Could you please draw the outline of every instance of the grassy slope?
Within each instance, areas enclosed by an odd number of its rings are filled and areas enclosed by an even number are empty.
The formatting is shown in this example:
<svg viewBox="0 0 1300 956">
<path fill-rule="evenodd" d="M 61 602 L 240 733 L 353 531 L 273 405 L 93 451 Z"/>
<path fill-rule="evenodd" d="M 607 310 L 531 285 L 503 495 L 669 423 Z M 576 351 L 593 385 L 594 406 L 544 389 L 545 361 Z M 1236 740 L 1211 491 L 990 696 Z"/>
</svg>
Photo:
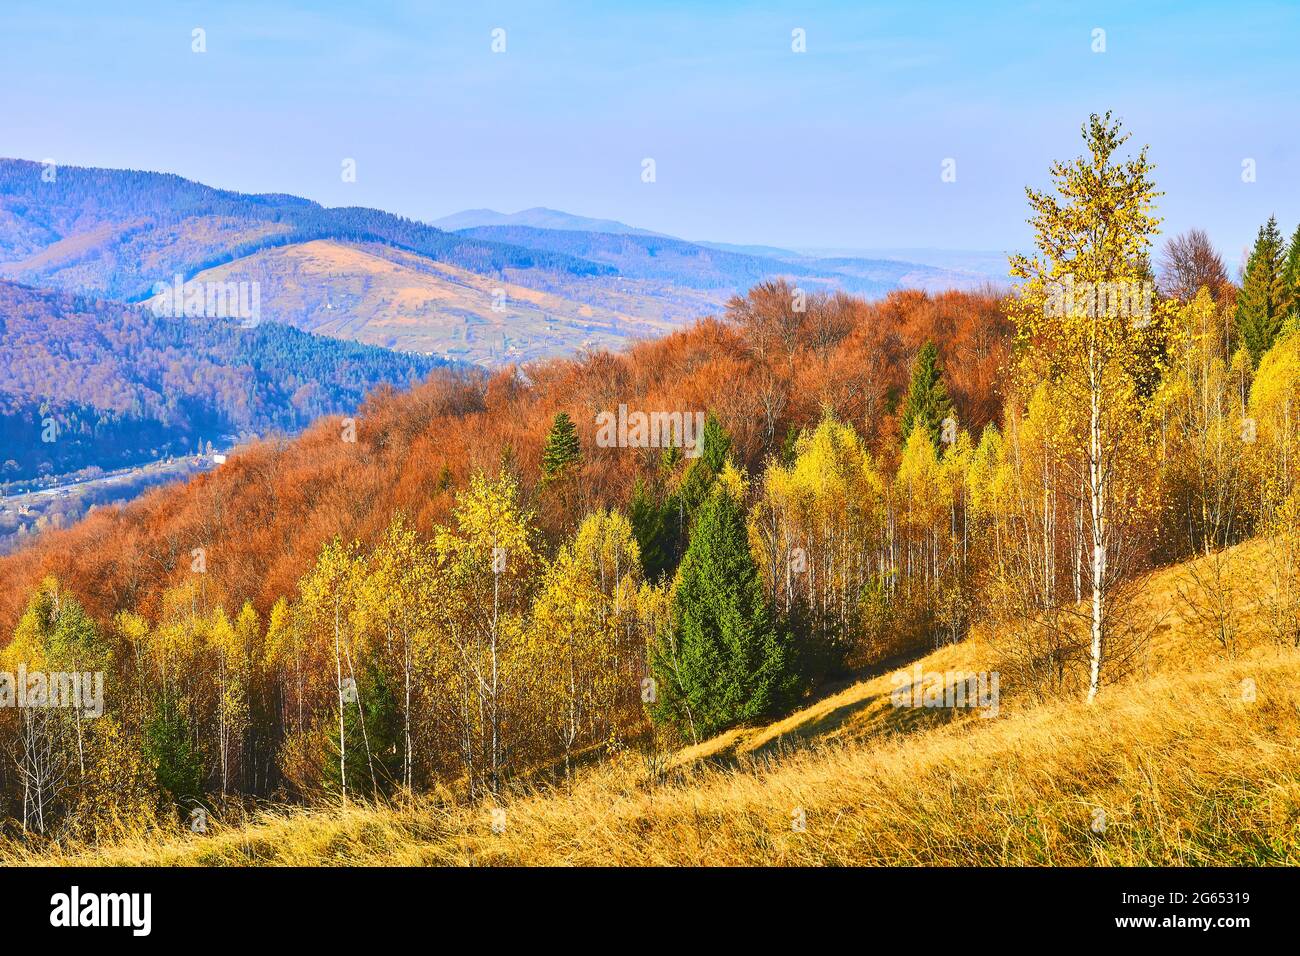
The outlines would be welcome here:
<svg viewBox="0 0 1300 956">
<path fill-rule="evenodd" d="M 271 811 L 203 837 L 158 834 L 110 849 L 29 856 L 18 848 L 0 849 L 0 862 L 124 864 L 1025 864 L 1300 864 L 1300 650 L 1275 648 L 1254 635 L 1235 657 L 1224 656 L 1179 613 L 1178 588 L 1186 582 L 1184 569 L 1170 569 L 1152 580 L 1149 601 L 1168 612 L 1144 675 L 1109 689 L 1092 709 L 1072 699 L 1036 705 L 1004 691 L 997 719 L 892 708 L 889 674 L 862 681 L 767 727 L 737 731 L 671 756 L 667 775 L 654 783 L 639 754 L 590 770 L 569 791 L 540 789 L 508 800 L 506 832 L 494 835 L 487 807 L 424 799 L 402 807 Z M 983 669 L 994 659 L 979 637 L 923 658 L 926 670 Z M 1242 572 L 1259 566 L 1259 546 L 1251 543 L 1234 555 Z M 1255 590 L 1247 587 L 1241 605 L 1244 631 L 1252 632 Z M 795 832 L 790 823 L 796 807 L 806 812 L 806 832 Z M 1258 689 L 1254 702 L 1243 700 L 1242 682 L 1249 677 Z M 1107 815 L 1103 834 L 1091 829 L 1097 807 Z"/>
</svg>

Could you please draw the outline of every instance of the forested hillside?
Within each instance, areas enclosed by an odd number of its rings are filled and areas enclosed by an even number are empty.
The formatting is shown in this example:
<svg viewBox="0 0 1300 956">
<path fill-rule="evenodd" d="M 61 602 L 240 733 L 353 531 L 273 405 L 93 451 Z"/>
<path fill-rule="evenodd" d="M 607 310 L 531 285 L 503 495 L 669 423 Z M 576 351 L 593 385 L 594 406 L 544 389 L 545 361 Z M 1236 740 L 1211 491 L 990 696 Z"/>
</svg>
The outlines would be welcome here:
<svg viewBox="0 0 1300 956">
<path fill-rule="evenodd" d="M 463 237 L 378 210 L 363 208 L 327 208 L 297 197 L 276 194 L 250 195 L 215 189 L 171 175 L 136 171 L 62 167 L 48 175 L 40 163 L 0 158 L 0 275 L 24 282 L 119 299 L 140 299 L 149 295 L 154 284 L 237 259 L 264 248 L 328 238 L 364 242 L 381 242 L 456 266 L 496 274 L 507 268 L 556 270 L 577 275 L 610 274 L 613 269 L 570 256 Z"/>
<path fill-rule="evenodd" d="M 568 353 L 580 348 L 618 348 L 630 340 L 658 337 L 678 326 L 686 317 L 721 307 L 726 296 L 707 296 L 644 282 L 622 281 L 605 289 L 601 278 L 509 269 L 505 276 L 487 275 L 443 263 L 385 244 L 320 240 L 270 248 L 194 275 L 198 283 L 258 282 L 262 314 L 317 334 L 492 366 Z"/>
<path fill-rule="evenodd" d="M 1252 543 L 1232 549 L 1226 560 L 1251 596 L 1240 608 L 1247 632 L 1233 656 L 1226 655 L 1178 594 L 1205 569 L 1206 559 L 1166 568 L 1151 582 L 1145 610 L 1164 618 L 1149 667 L 1093 707 L 1075 699 L 1037 699 L 1006 687 L 997 719 L 892 706 L 893 672 L 871 675 L 772 722 L 757 722 L 675 752 L 657 754 L 646 746 L 585 763 L 558 787 L 541 778 L 521 780 L 486 802 L 443 790 L 403 800 L 308 807 L 228 807 L 200 833 L 161 826 L 100 844 L 0 841 L 0 861 L 14 865 L 199 866 L 1167 866 L 1214 867 L 1300 864 L 1300 815 L 1296 814 L 1300 755 L 1292 744 L 1300 728 L 1299 648 L 1278 647 L 1254 617 L 1272 592 L 1267 549 Z M 997 636 L 980 627 L 969 640 L 930 652 L 916 662 L 926 674 L 973 673 L 998 665 Z"/>
<path fill-rule="evenodd" d="M 548 229 L 517 225 L 469 227 L 455 234 L 481 239 L 545 249 L 607 264 L 629 278 L 671 279 L 692 288 L 747 288 L 770 277 L 774 264 L 772 260 L 709 248 L 680 240 L 660 236 Z M 805 266 L 780 262 L 777 266 L 793 281 L 818 276 L 818 271 Z M 853 291 L 883 293 L 892 287 L 883 283 L 873 288 Z M 821 282 L 827 281 L 823 272 Z"/>
<path fill-rule="evenodd" d="M 454 495 L 477 472 L 495 473 L 505 463 L 529 491 L 540 481 L 540 456 L 552 415 L 568 408 L 584 448 L 583 460 L 561 503 L 549 489 L 539 516 L 549 530 L 559 530 L 583 510 L 627 500 L 638 477 L 652 483 L 659 477 L 659 450 L 594 447 L 595 413 L 621 403 L 640 408 L 711 409 L 732 437 L 732 457 L 752 469 L 792 442 L 792 427 L 815 425 L 826 407 L 861 430 L 870 444 L 886 453 L 897 436 L 898 405 L 909 380 L 909 357 L 928 340 L 943 341 L 952 366 L 946 376 L 960 416 L 979 429 L 996 415 L 998 373 L 1006 355 L 1009 330 L 996 299 L 954 292 L 940 297 L 900 292 L 875 305 L 845 297 L 810 299 L 808 313 L 779 340 L 772 330 L 789 301 L 790 287 L 774 283 L 734 302 L 727 322 L 709 321 L 627 351 L 542 363 L 489 375 L 448 370 L 434 372 L 427 383 L 370 401 L 359 413 L 356 445 L 342 441 L 340 420 L 323 420 L 293 443 L 256 445 L 195 485 L 164 490 L 119 515 L 98 515 L 70 534 L 116 534 L 119 528 L 145 552 L 198 547 L 196 520 L 231 559 L 210 564 L 204 587 L 252 598 L 264 612 L 315 558 L 318 547 L 334 534 L 372 540 L 384 529 L 390 509 L 403 509 L 421 529 L 449 518 Z M 50 535 L 27 552 L 0 561 L 0 573 L 18 584 L 0 613 L 0 632 L 14 624 L 23 595 L 47 571 L 71 581 L 98 563 L 62 533 Z M 167 585 L 123 566 L 122 573 L 146 589 L 134 598 L 152 606 Z M 108 620 L 121 606 L 86 595 L 95 615 Z M 213 494 L 223 501 L 221 522 L 200 514 Z M 247 520 L 232 516 L 248 507 Z"/>
<path fill-rule="evenodd" d="M 426 356 L 406 354 L 311 335 L 271 322 L 243 329 L 237 321 L 159 317 L 150 309 L 35 289 L 0 279 L 0 481 L 64 474 L 94 465 L 106 469 L 194 451 L 199 443 L 236 435 L 296 432 L 321 415 L 354 410 L 370 390 L 384 383 L 406 388 L 445 362 Z"/>
</svg>

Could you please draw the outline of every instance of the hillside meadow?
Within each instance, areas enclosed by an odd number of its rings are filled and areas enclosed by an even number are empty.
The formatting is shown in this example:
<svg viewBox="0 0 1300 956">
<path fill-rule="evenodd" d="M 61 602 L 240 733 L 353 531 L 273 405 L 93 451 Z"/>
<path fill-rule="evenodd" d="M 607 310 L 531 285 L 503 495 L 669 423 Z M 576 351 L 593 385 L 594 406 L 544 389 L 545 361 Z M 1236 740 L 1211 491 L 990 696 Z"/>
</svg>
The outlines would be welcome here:
<svg viewBox="0 0 1300 956">
<path fill-rule="evenodd" d="M 743 729 L 652 759 L 645 741 L 606 764 L 585 768 L 569 785 L 520 782 L 497 799 L 469 803 L 446 792 L 366 805 L 268 808 L 246 816 L 213 820 L 209 835 L 156 830 L 108 847 L 50 846 L 35 850 L 13 840 L 0 847 L 0 863 L 11 865 L 174 866 L 675 865 L 1035 865 L 1058 866 L 1295 865 L 1300 862 L 1300 649 L 1277 647 L 1254 630 L 1255 601 L 1240 608 L 1247 639 L 1234 657 L 1219 653 L 1180 597 L 1190 569 L 1179 565 L 1152 579 L 1146 600 L 1164 619 L 1144 672 L 1111 689 L 1097 704 L 1004 697 L 996 719 L 893 707 L 891 671 L 853 683 L 774 723 Z M 996 662 L 997 653 L 979 633 L 962 645 L 942 648 L 915 661 L 927 672 L 978 671 Z M 1232 550 L 1233 567 L 1263 594 L 1268 585 L 1257 576 L 1261 545 L 1254 541 Z"/>
</svg>

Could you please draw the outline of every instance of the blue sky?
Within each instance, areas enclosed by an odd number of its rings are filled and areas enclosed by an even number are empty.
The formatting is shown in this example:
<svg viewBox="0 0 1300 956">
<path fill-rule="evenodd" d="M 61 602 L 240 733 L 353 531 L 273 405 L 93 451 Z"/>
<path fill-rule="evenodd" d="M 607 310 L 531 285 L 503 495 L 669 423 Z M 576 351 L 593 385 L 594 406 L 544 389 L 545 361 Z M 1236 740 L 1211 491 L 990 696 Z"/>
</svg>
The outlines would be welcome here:
<svg viewBox="0 0 1300 956">
<path fill-rule="evenodd" d="M 1167 231 L 1206 227 L 1233 266 L 1262 221 L 1275 212 L 1288 234 L 1300 219 L 1300 10 L 1295 2 L 986 3 L 416 3 L 357 0 L 345 3 L 7 2 L 0 6 L 0 154 L 62 163 L 162 170 L 239 191 L 290 191 L 330 205 L 370 205 L 426 220 L 480 205 L 507 211 L 540 205 L 622 221 L 688 238 L 790 246 L 1008 249 L 1029 242 L 1023 186 L 1044 186 L 1049 161 L 1079 153 L 1078 128 L 1091 110 L 1114 110 L 1156 161 Z M 341 182 L 342 159 L 357 160 L 357 182 Z M 206 30 L 207 53 L 190 51 L 194 27 Z M 491 30 L 506 30 L 506 53 L 491 52 Z M 956 159 L 957 182 L 941 182 L 943 159 Z M 806 30 L 807 53 L 790 50 L 794 28 Z M 1254 158 L 1258 181 L 1242 183 L 1241 163 Z M 1106 30 L 1106 53 L 1092 53 L 1094 28 Z M 656 160 L 656 182 L 640 180 L 645 157 Z"/>
</svg>

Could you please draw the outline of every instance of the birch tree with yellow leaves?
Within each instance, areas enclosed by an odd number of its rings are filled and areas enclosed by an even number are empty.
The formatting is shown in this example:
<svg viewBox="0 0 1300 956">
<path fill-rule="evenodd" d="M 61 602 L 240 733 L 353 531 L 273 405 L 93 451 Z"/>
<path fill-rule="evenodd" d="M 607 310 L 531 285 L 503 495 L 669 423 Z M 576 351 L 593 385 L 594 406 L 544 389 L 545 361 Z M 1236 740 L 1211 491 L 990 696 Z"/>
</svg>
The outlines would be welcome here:
<svg viewBox="0 0 1300 956">
<path fill-rule="evenodd" d="M 531 513 L 523 504 L 515 478 L 504 472 L 495 479 L 475 475 L 468 488 L 458 496 L 454 513 L 456 528 L 440 528 L 435 535 L 434 548 L 447 577 L 449 603 L 445 610 L 443 633 L 457 659 L 465 768 L 473 793 L 482 785 L 494 792 L 499 788 L 513 749 L 512 707 L 522 692 L 519 646 L 523 642 L 538 560 Z"/>
<path fill-rule="evenodd" d="M 892 560 L 888 539 L 884 481 L 855 428 L 837 420 L 827 411 L 816 428 L 801 434 L 796 442 L 794 459 L 788 466 L 776 460 L 769 463 L 750 520 L 750 538 L 767 592 L 776 610 L 806 628 L 818 657 L 833 667 L 853 659 L 863 615 L 860 597 L 865 591 L 889 578 Z"/>
<path fill-rule="evenodd" d="M 1144 405 L 1155 369 L 1156 344 L 1167 310 L 1154 299 L 1147 263 L 1148 250 L 1161 221 L 1154 213 L 1155 191 L 1145 147 L 1134 157 L 1122 158 L 1117 154 L 1128 138 L 1109 114 L 1092 116 L 1082 129 L 1087 155 L 1051 166 L 1055 191 L 1027 190 L 1037 253 L 1011 256 L 1011 275 L 1024 281 L 1010 308 L 1021 348 L 1020 373 L 1027 382 L 1048 382 L 1062 418 L 1054 440 L 1064 447 L 1064 465 L 1079 470 L 1073 485 L 1081 488 L 1089 563 L 1088 668 L 1086 700 L 1094 702 L 1102 682 L 1115 620 L 1114 596 L 1134 571 L 1135 541 L 1125 525 L 1140 505 L 1141 477 L 1149 439 Z"/>
<path fill-rule="evenodd" d="M 1248 423 L 1257 441 L 1253 445 L 1258 462 L 1260 522 L 1266 546 L 1267 570 L 1272 586 L 1263 597 L 1266 622 L 1275 640 L 1284 645 L 1300 648 L 1300 321 L 1293 318 L 1284 326 L 1272 348 L 1263 357 L 1250 391 Z"/>
<path fill-rule="evenodd" d="M 360 559 L 355 545 L 346 544 L 336 538 L 324 547 L 311 573 L 300 582 L 302 620 L 312 643 L 332 645 L 335 695 L 337 703 L 337 738 L 339 785 L 344 805 L 348 800 L 348 761 L 345 720 L 345 709 L 350 695 L 349 688 L 355 688 L 355 684 L 344 685 L 345 659 L 348 655 L 351 642 L 350 611 L 353 602 L 357 563 Z"/>
<path fill-rule="evenodd" d="M 620 726 L 635 723 L 641 675 L 644 671 L 645 645 L 637 640 L 635 621 L 636 603 L 641 577 L 637 546 L 629 521 L 617 511 L 588 514 L 572 542 L 564 544 L 545 572 L 534 606 L 529 637 L 530 670 L 537 690 L 534 702 L 540 709 L 543 724 L 551 728 L 563 750 L 566 776 L 571 777 L 572 755 L 579 746 L 596 744 L 617 734 Z"/>
<path fill-rule="evenodd" d="M 416 761 L 415 712 L 421 696 L 417 675 L 434 615 L 436 562 L 431 545 L 419 537 L 405 515 L 397 513 L 367 563 L 366 581 L 362 594 L 365 610 L 365 623 L 372 632 L 371 641 L 387 667 L 399 675 L 398 699 L 402 726 L 402 784 L 409 790 L 413 785 Z"/>
<path fill-rule="evenodd" d="M 231 788 L 232 778 L 242 751 L 243 735 L 248 723 L 248 655 L 247 636 L 248 618 L 242 621 L 243 627 L 237 629 L 219 606 L 213 612 L 207 634 L 215 686 L 213 690 L 216 730 L 217 765 L 219 769 L 221 793 L 224 797 Z M 249 606 L 248 611 L 255 615 L 251 625 L 256 629 L 255 613 Z"/>
<path fill-rule="evenodd" d="M 1168 531 L 1180 547 L 1170 557 L 1180 558 L 1190 554 L 1208 555 L 1215 549 L 1239 542 L 1250 529 L 1250 488 L 1252 484 L 1254 428 L 1234 379 L 1220 329 L 1219 309 L 1207 289 L 1201 289 L 1189 303 L 1175 310 L 1166 347 L 1169 363 L 1154 404 L 1160 430 L 1159 455 L 1171 507 L 1167 511 L 1179 524 Z"/>
</svg>

